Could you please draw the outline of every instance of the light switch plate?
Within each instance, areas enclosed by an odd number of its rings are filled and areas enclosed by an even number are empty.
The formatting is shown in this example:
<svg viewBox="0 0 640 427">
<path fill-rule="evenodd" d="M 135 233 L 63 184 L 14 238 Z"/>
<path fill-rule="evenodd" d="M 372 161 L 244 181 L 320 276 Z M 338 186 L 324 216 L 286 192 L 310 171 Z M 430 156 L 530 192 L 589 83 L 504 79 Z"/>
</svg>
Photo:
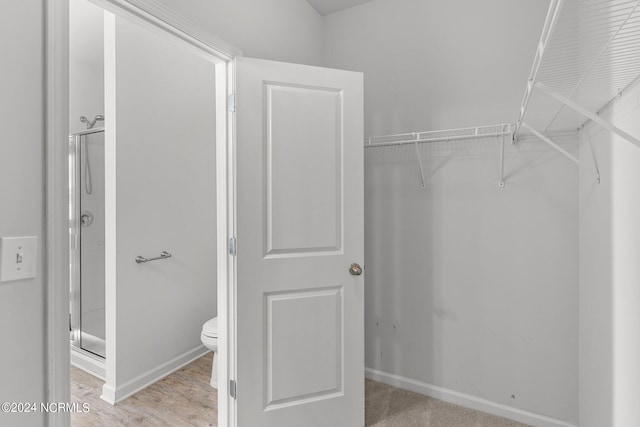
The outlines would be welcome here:
<svg viewBox="0 0 640 427">
<path fill-rule="evenodd" d="M 37 236 L 28 236 L 26 237 L 6 237 L 0 238 L 0 282 L 10 281 L 23 279 L 34 278 L 36 267 Z"/>
</svg>

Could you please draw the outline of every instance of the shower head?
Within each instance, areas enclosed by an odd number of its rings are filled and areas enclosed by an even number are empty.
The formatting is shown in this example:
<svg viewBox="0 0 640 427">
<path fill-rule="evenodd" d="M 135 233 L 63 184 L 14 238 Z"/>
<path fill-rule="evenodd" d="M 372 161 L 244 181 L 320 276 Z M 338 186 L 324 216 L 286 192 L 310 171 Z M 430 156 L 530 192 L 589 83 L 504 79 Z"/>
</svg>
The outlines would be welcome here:
<svg viewBox="0 0 640 427">
<path fill-rule="evenodd" d="M 81 116 L 80 119 L 81 122 L 86 124 L 87 125 L 87 129 L 90 129 L 94 127 L 97 121 L 104 121 L 104 116 L 102 115 L 96 115 L 92 121 L 91 121 L 84 116 Z"/>
</svg>

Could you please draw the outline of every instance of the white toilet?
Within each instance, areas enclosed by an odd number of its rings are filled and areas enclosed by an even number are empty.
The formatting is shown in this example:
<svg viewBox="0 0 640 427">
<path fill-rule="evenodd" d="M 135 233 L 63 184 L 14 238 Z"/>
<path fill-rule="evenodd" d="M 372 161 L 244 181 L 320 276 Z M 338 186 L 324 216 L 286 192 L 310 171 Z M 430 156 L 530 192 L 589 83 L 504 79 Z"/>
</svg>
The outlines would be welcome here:
<svg viewBox="0 0 640 427">
<path fill-rule="evenodd" d="M 218 337 L 218 321 L 217 317 L 214 317 L 203 324 L 201 335 L 201 340 L 204 346 L 213 352 L 212 374 L 211 376 L 210 385 L 214 388 L 218 389 L 218 378 L 217 359 Z"/>
</svg>

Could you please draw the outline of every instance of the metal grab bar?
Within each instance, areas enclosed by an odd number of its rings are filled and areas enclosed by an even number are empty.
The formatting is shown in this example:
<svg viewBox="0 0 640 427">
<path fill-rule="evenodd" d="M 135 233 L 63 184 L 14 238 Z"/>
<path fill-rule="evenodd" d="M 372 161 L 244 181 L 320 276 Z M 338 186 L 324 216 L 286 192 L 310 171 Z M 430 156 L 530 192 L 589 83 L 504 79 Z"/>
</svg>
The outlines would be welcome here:
<svg viewBox="0 0 640 427">
<path fill-rule="evenodd" d="M 165 251 L 162 251 L 159 257 L 147 258 L 142 256 L 138 256 L 135 258 L 135 262 L 138 263 L 146 263 L 152 261 L 170 258 L 173 255 Z"/>
</svg>

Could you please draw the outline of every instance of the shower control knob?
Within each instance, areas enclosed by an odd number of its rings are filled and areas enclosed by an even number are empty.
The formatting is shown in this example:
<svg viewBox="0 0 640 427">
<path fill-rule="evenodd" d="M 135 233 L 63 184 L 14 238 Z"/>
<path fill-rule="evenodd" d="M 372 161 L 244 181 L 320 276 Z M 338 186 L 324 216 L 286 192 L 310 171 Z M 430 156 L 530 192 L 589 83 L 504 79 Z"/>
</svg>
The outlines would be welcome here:
<svg viewBox="0 0 640 427">
<path fill-rule="evenodd" d="M 88 211 L 82 211 L 81 214 L 80 218 L 80 222 L 82 227 L 87 227 L 91 225 L 94 219 L 94 217 L 92 213 Z"/>
<path fill-rule="evenodd" d="M 349 269 L 349 273 L 354 276 L 358 276 L 362 274 L 363 271 L 361 267 L 356 263 L 352 263 Z"/>
</svg>

